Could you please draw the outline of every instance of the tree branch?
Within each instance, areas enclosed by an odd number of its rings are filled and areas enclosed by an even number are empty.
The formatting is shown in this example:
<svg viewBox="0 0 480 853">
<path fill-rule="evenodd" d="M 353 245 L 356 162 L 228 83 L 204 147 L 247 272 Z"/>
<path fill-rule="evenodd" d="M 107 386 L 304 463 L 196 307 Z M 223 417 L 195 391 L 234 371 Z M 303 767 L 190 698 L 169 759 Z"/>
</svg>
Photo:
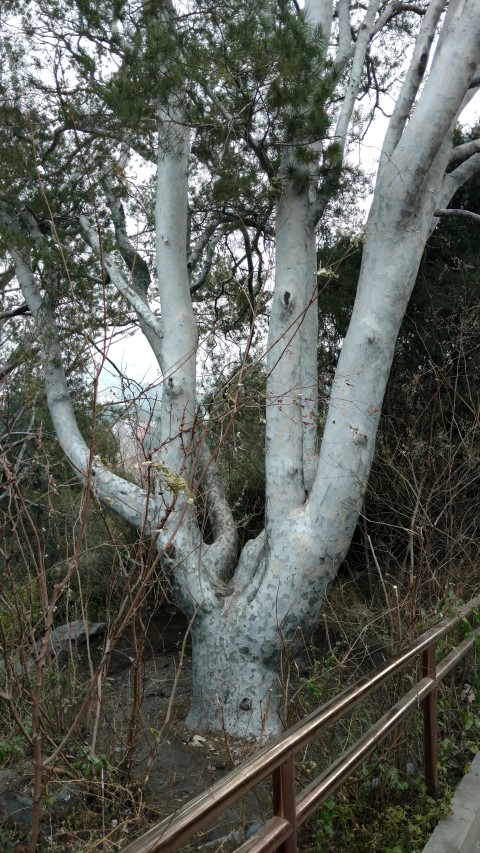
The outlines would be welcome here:
<svg viewBox="0 0 480 853">
<path fill-rule="evenodd" d="M 357 40 L 354 47 L 352 68 L 349 77 L 347 88 L 337 122 L 334 134 L 335 140 L 340 144 L 343 154 L 346 145 L 348 128 L 360 88 L 364 64 L 380 0 L 370 0 L 366 12 L 359 30 Z"/>
<path fill-rule="evenodd" d="M 426 8 L 413 3 L 398 2 L 398 0 L 387 6 L 379 17 L 372 31 L 372 36 L 373 36 L 380 32 L 388 22 L 398 15 L 404 12 L 412 12 L 421 16 L 425 15 L 427 11 Z"/>
<path fill-rule="evenodd" d="M 198 274 L 194 280 L 190 285 L 190 293 L 192 294 L 198 291 L 204 284 L 210 272 L 214 256 L 216 246 L 228 230 L 227 226 L 223 226 L 211 238 L 206 247 L 204 262 Z"/>
<path fill-rule="evenodd" d="M 63 367 L 57 326 L 52 308 L 42 296 L 27 257 L 12 249 L 11 253 L 22 292 L 32 314 L 41 348 L 47 401 L 57 437 L 64 452 L 77 475 L 103 503 L 134 527 L 143 528 L 146 522 L 150 525 L 153 519 L 146 492 L 109 471 L 98 459 L 93 460 L 93 448 L 88 446 L 80 432 L 73 409 Z"/>
<path fill-rule="evenodd" d="M 9 360 L 6 365 L 0 366 L 0 380 L 4 378 L 22 364 L 27 354 L 25 348 L 25 344 L 19 344 L 16 348 L 14 352 L 10 355 Z M 37 354 L 39 350 L 35 347 L 30 347 L 28 351 L 28 355 Z"/>
<path fill-rule="evenodd" d="M 308 237 L 311 233 L 308 196 L 298 194 L 295 188 L 287 183 L 278 205 L 275 286 L 270 317 L 267 358 L 266 425 L 266 460 L 267 536 L 275 535 L 274 528 L 284 517 L 286 513 L 303 504 L 305 497 L 303 461 L 304 432 L 302 413 L 302 328 L 313 291 L 309 286 L 315 271 L 314 243 Z"/>
<path fill-rule="evenodd" d="M 418 33 L 411 62 L 388 126 L 383 145 L 380 160 L 379 174 L 386 163 L 390 160 L 402 134 L 425 73 L 433 41 L 441 15 L 445 7 L 446 0 L 434 0 L 429 4 Z"/>
<path fill-rule="evenodd" d="M 457 146 L 453 148 L 449 161 L 451 163 L 463 161 L 475 154 L 480 152 L 480 139 L 476 139 Z"/>
<path fill-rule="evenodd" d="M 0 289 L 5 288 L 15 277 L 15 267 L 11 267 L 0 274 Z"/>
<path fill-rule="evenodd" d="M 474 223 L 475 225 L 480 226 L 480 215 L 470 211 L 462 209 L 449 208 L 447 209 L 435 209 L 433 215 L 436 217 L 453 217 L 464 218 Z"/>
<path fill-rule="evenodd" d="M 325 58 L 328 49 L 333 17 L 333 0 L 305 0 L 305 9 L 306 21 L 312 28 L 317 27 L 321 29 L 324 40 L 323 54 Z"/>
<path fill-rule="evenodd" d="M 472 155 L 469 159 L 460 164 L 454 171 L 446 174 L 443 180 L 442 187 L 438 199 L 438 209 L 445 209 L 457 190 L 462 186 L 475 174 L 480 170 L 480 153 Z"/>
<path fill-rule="evenodd" d="M 195 269 L 201 258 L 212 237 L 222 221 L 221 217 L 218 216 L 214 216 L 207 225 L 188 255 L 187 265 L 190 273 Z"/>
<path fill-rule="evenodd" d="M 133 245 L 127 233 L 126 222 L 123 206 L 120 199 L 116 195 L 113 187 L 107 184 L 106 193 L 114 225 L 117 247 L 130 273 L 130 278 L 131 287 L 140 301 L 133 306 L 137 314 L 141 330 L 145 336 L 162 371 L 162 336 L 160 328 L 160 321 L 153 312 L 148 302 L 148 292 L 151 280 L 150 272 L 147 264 L 138 251 L 137 247 Z M 141 313 L 136 308 L 141 305 Z M 148 321 L 149 316 L 152 322 Z"/>
<path fill-rule="evenodd" d="M 125 279 L 122 272 L 116 266 L 113 261 L 108 255 L 103 254 L 100 240 L 97 232 L 84 215 L 80 215 L 79 221 L 85 236 L 86 241 L 101 260 L 103 266 L 111 281 L 119 292 L 123 295 L 149 330 L 153 332 L 156 338 L 160 341 L 163 335 L 161 327 L 161 322 L 145 301 L 132 287 Z"/>
<path fill-rule="evenodd" d="M 81 117 L 79 122 L 75 121 L 75 130 L 86 135 L 110 140 L 120 145 L 126 145 L 144 159 L 151 163 L 155 163 L 155 151 L 144 145 L 126 132 L 123 126 L 119 131 L 104 129 L 97 126 L 89 127 L 82 123 Z"/>
<path fill-rule="evenodd" d="M 340 67 L 348 61 L 348 57 L 352 47 L 352 35 L 350 17 L 350 0 L 338 0 L 336 9 L 338 20 L 338 47 L 335 59 L 335 66 Z"/>
<path fill-rule="evenodd" d="M 208 515 L 211 524 L 215 542 L 206 549 L 204 545 L 203 561 L 210 575 L 226 583 L 231 578 L 237 557 L 238 541 L 237 527 L 223 488 L 223 480 L 215 460 L 208 448 L 205 441 L 202 441 L 199 457 L 201 486 L 206 498 Z"/>
<path fill-rule="evenodd" d="M 25 432 L 25 436 L 21 443 L 20 451 L 18 452 L 13 469 L 14 480 L 17 480 L 21 471 L 23 458 L 27 447 L 28 441 L 32 439 L 35 419 L 35 408 L 37 400 L 37 394 L 29 404 L 33 409 L 28 427 Z M 0 495 L 0 502 L 3 502 L 10 494 L 10 485 L 7 485 L 7 487 Z"/>
<path fill-rule="evenodd" d="M 337 14 L 339 21 L 339 43 L 337 52 L 334 62 L 334 68 L 337 74 L 341 73 L 347 64 L 355 54 L 357 41 L 352 42 L 352 30 L 350 18 L 350 5 L 349 0 L 338 0 L 337 9 Z M 421 15 L 425 15 L 426 9 L 416 4 L 400 2 L 396 1 L 386 6 L 371 30 L 369 38 L 370 41 L 376 35 L 387 25 L 392 18 L 405 11 L 409 11 Z"/>
<path fill-rule="evenodd" d="M 17 316 L 23 315 L 30 312 L 27 304 L 23 302 L 23 304 L 14 309 L 9 310 L 4 312 L 0 314 L 0 320 L 4 320 L 13 318 Z"/>
<path fill-rule="evenodd" d="M 448 31 L 442 30 L 441 45 L 437 47 L 434 59 L 435 73 L 430 73 L 423 90 L 394 150 L 388 160 L 384 157 L 383 167 L 377 179 L 377 187 L 386 179 L 391 194 L 398 185 L 398 192 L 403 194 L 405 207 L 403 213 L 409 218 L 416 209 L 416 202 L 427 175 L 444 145 L 446 139 L 451 138 L 452 127 L 463 105 L 465 94 L 478 63 L 478 19 L 475 15 L 475 10 L 467 4 L 458 14 L 453 14 Z M 442 110 L 438 109 L 439 96 L 442 102 Z M 437 202 L 436 206 L 445 207 Z M 386 151 L 391 151 L 388 145 Z"/>
<path fill-rule="evenodd" d="M 119 251 L 131 275 L 131 281 L 133 289 L 142 297 L 143 301 L 147 304 L 146 299 L 151 280 L 150 272 L 147 264 L 140 254 L 137 247 L 133 245 L 127 233 L 125 213 L 120 199 L 113 197 L 107 190 L 107 195 L 114 225 L 117 245 Z"/>
</svg>

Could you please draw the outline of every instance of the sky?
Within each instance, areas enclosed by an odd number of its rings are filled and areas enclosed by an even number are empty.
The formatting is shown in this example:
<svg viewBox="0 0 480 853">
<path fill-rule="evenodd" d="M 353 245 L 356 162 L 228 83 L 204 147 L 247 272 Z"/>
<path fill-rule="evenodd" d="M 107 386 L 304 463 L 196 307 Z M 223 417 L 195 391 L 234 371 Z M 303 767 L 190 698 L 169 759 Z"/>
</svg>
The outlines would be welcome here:
<svg viewBox="0 0 480 853">
<path fill-rule="evenodd" d="M 134 334 L 111 343 L 107 351 L 108 358 L 112 360 L 123 374 L 143 387 L 156 386 L 161 380 L 159 368 L 148 342 L 138 329 Z M 121 381 L 117 370 L 107 361 L 100 375 L 100 392 L 102 401 L 112 397 L 112 392 L 119 393 L 121 386 Z"/>
</svg>

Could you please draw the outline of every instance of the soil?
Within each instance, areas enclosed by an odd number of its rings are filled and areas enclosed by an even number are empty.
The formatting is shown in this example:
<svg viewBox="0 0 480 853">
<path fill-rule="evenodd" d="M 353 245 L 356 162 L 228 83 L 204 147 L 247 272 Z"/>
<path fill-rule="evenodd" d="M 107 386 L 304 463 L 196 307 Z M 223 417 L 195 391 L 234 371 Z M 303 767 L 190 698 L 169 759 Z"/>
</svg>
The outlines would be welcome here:
<svg viewBox="0 0 480 853">
<path fill-rule="evenodd" d="M 129 728 L 134 702 L 135 673 L 133 643 L 128 637 L 123 638 L 113 653 L 107 676 L 103 684 L 103 701 L 96 753 L 105 753 L 113 766 L 130 759 L 129 776 L 132 798 L 121 809 L 120 821 L 110 817 L 104 831 L 114 830 L 117 824 L 129 827 L 122 835 L 121 844 L 105 849 L 120 849 L 150 826 L 175 812 L 183 805 L 217 781 L 258 747 L 256 740 L 238 741 L 224 734 L 204 735 L 188 730 L 183 723 L 188 712 L 191 676 L 190 650 L 187 643 L 182 656 L 182 646 L 187 628 L 186 620 L 175 609 L 163 608 L 149 620 L 144 657 L 138 674 L 142 692 L 141 715 L 136 728 L 133 754 L 128 753 Z M 97 805 L 81 779 L 61 779 L 61 774 L 50 783 L 50 792 L 43 816 L 47 846 L 51 850 L 97 850 L 99 834 L 92 830 L 92 847 L 87 839 L 78 846 L 57 846 L 61 837 L 85 837 L 81 825 L 85 820 L 85 801 L 92 800 L 91 825 L 96 823 Z M 192 844 L 181 848 L 185 850 L 234 850 L 244 839 L 249 827 L 262 823 L 269 816 L 270 786 L 263 784 L 203 830 Z M 27 849 L 18 845 L 18 834 L 14 827 L 23 828 L 25 838 L 31 822 L 31 794 L 32 766 L 30 761 L 24 761 L 0 772 L 0 848 L 2 852 L 2 827 L 6 827 L 7 836 L 17 840 L 13 850 Z M 89 646 L 93 661 L 101 656 L 103 644 L 102 637 L 94 637 Z M 91 718 L 84 733 L 85 755 L 90 741 L 94 722 Z M 78 650 L 80 670 L 87 667 L 85 648 Z M 233 843 L 227 839 L 232 832 L 235 836 Z"/>
<path fill-rule="evenodd" d="M 184 724 L 189 705 L 191 674 L 190 644 L 184 641 L 188 627 L 186 620 L 176 609 L 164 606 L 151 616 L 146 632 L 144 653 L 139 665 L 135 667 L 134 640 L 126 635 L 113 651 L 107 676 L 102 683 L 102 710 L 99 718 L 95 754 L 105 756 L 104 770 L 87 766 L 95 720 L 92 712 L 82 731 L 77 733 L 76 752 L 68 756 L 71 766 L 63 765 L 44 778 L 46 784 L 44 801 L 42 838 L 38 852 L 65 853 L 69 851 L 120 850 L 150 827 L 176 811 L 221 778 L 259 747 L 257 740 L 236 740 L 224 734 L 206 735 L 188 730 Z M 201 831 L 191 844 L 181 848 L 186 851 L 231 851 L 272 814 L 270 783 L 266 781 Z M 0 853 L 4 836 L 15 840 L 6 850 L 25 851 L 31 819 L 32 791 L 32 762 L 24 761 L 0 773 Z M 85 645 L 76 649 L 76 674 L 88 680 L 89 663 Z M 102 658 L 104 637 L 97 635 L 90 640 L 90 657 L 94 665 Z M 130 730 L 132 712 L 135 706 L 135 684 L 141 688 L 141 710 L 132 736 Z M 305 853 L 312 848 L 307 829 L 303 829 L 299 849 Z M 320 631 L 315 639 L 318 646 L 324 645 L 325 640 Z M 301 675 L 303 661 L 299 658 L 295 663 Z"/>
<path fill-rule="evenodd" d="M 190 731 L 184 723 L 189 707 L 191 672 L 190 648 L 187 644 L 179 671 L 182 644 L 188 627 L 184 618 L 178 611 L 171 609 L 152 619 L 147 636 L 147 650 L 142 675 L 143 680 L 142 725 L 135 752 L 135 775 L 145 783 L 146 799 L 149 809 L 157 815 L 157 821 L 171 814 L 222 777 L 252 753 L 259 745 L 256 740 L 235 740 L 224 733 L 207 735 Z M 268 786 L 263 785 L 249 795 L 238 805 L 229 809 L 202 833 L 194 844 L 181 849 L 198 850 L 235 832 L 243 836 L 243 827 L 265 822 L 270 798 Z M 127 639 L 113 658 L 108 677 L 110 700 L 109 726 L 118 731 L 125 731 L 132 706 L 132 666 L 125 667 L 125 658 L 130 658 L 131 648 Z M 224 844 L 219 848 L 217 843 L 211 849 L 233 850 L 239 844 Z M 169 705 L 172 716 L 166 727 L 165 722 L 169 712 Z"/>
</svg>

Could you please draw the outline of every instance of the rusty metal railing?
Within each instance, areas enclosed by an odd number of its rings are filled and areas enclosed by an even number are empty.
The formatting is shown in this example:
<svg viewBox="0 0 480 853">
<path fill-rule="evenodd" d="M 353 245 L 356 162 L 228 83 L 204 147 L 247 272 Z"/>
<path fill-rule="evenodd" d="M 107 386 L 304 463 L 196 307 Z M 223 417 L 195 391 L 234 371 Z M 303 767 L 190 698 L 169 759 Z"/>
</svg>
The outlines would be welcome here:
<svg viewBox="0 0 480 853">
<path fill-rule="evenodd" d="M 472 647 L 480 632 L 480 627 L 470 631 L 469 636 L 456 646 L 438 665 L 435 661 L 435 644 L 480 607 L 480 595 L 458 609 L 454 617 L 444 619 L 426 631 L 406 650 L 368 676 L 361 679 L 282 734 L 271 740 L 249 759 L 180 809 L 124 848 L 123 853 L 169 853 L 190 839 L 205 825 L 227 809 L 268 776 L 272 776 L 273 816 L 253 837 L 237 848 L 237 853 L 266 853 L 273 850 L 282 853 L 297 853 L 296 831 L 403 720 L 409 712 L 422 705 L 424 713 L 424 754 L 427 791 L 437 797 L 437 684 L 451 672 Z M 352 710 L 357 704 L 389 678 L 406 668 L 408 664 L 422 655 L 422 678 L 380 719 L 336 761 L 297 795 L 295 785 L 295 754 L 315 739 L 322 731 Z"/>
</svg>

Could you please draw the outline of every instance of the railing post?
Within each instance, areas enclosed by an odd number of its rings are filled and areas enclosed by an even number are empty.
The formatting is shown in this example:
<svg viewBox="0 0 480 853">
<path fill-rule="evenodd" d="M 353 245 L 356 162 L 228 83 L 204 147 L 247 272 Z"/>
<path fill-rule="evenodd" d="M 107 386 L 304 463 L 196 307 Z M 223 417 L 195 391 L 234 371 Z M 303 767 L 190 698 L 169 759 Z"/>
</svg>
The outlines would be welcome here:
<svg viewBox="0 0 480 853">
<path fill-rule="evenodd" d="M 435 800 L 438 796 L 438 772 L 437 768 L 438 758 L 437 700 L 437 691 L 436 686 L 422 702 L 424 718 L 424 748 L 425 778 L 427 793 Z M 422 663 L 423 677 L 436 678 L 435 645 L 434 643 L 423 652 Z"/>
<path fill-rule="evenodd" d="M 274 815 L 282 817 L 291 823 L 293 830 L 292 835 L 281 844 L 277 849 L 277 853 L 297 853 L 296 828 L 297 821 L 296 814 L 295 767 L 295 757 L 293 753 L 286 761 L 273 771 L 272 776 L 273 807 Z"/>
</svg>

